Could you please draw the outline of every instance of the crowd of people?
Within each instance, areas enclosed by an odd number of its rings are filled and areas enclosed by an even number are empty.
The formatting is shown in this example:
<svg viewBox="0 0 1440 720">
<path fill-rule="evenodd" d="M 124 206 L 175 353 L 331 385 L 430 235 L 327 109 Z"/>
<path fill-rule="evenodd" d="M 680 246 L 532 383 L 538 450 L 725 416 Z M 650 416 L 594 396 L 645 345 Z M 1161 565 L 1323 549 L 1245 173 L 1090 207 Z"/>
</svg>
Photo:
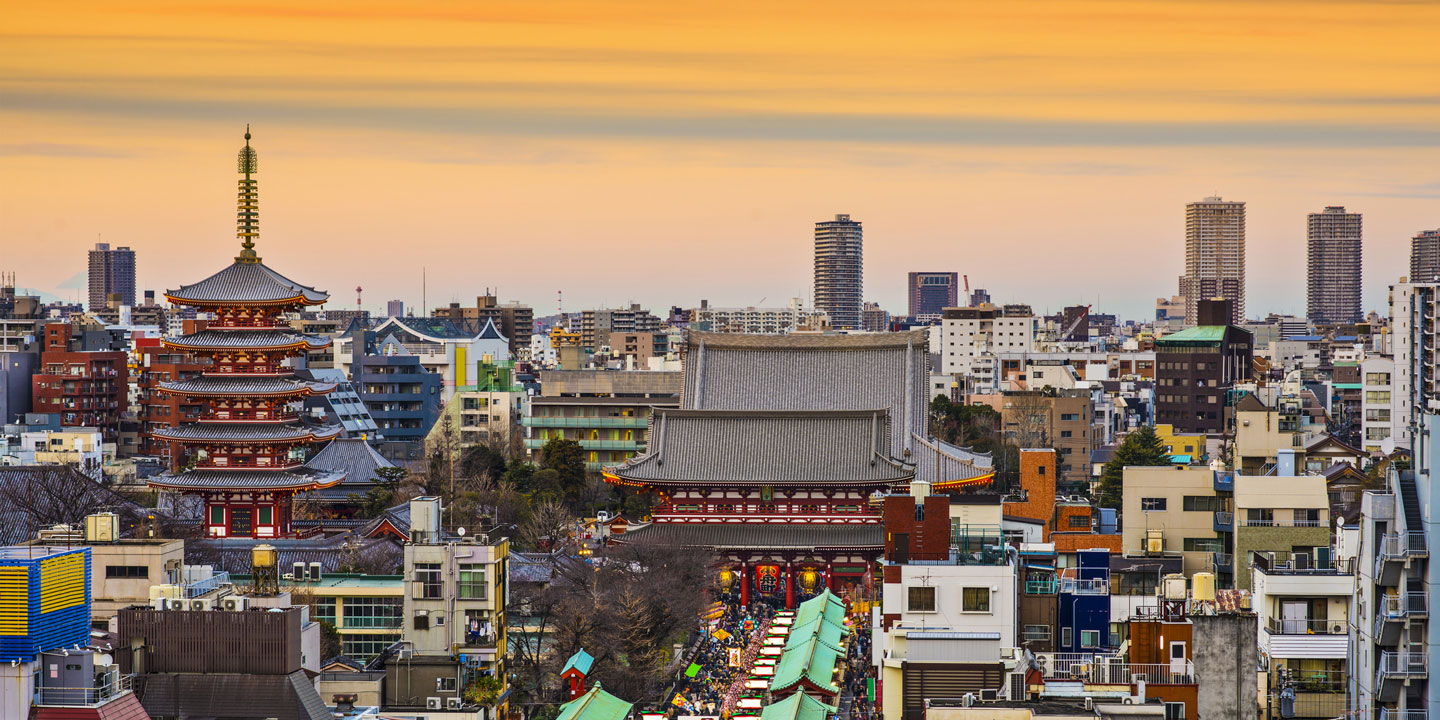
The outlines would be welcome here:
<svg viewBox="0 0 1440 720">
<path fill-rule="evenodd" d="M 761 602 L 743 610 L 736 602 L 723 603 L 723 614 L 713 621 L 702 622 L 701 633 L 693 650 L 690 662 L 700 668 L 693 677 L 682 675 L 677 684 L 673 703 L 688 714 L 717 716 L 732 711 L 746 680 L 745 673 L 753 662 L 775 609 Z M 738 654 L 739 665 L 731 665 L 732 655 Z"/>
<path fill-rule="evenodd" d="M 847 720 L 873 720 L 875 713 L 873 706 L 868 699 L 868 681 L 875 677 L 875 669 L 871 662 L 871 635 L 868 627 L 862 622 L 857 622 L 847 651 L 845 680 L 846 688 L 851 700 L 847 707 L 849 711 Z"/>
</svg>

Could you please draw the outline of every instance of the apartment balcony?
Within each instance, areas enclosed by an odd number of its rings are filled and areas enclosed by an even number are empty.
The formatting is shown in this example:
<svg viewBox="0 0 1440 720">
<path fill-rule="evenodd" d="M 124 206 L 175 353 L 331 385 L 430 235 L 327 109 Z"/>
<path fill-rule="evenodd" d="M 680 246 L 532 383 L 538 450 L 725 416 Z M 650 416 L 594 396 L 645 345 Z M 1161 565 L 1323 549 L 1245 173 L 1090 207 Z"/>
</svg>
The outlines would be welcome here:
<svg viewBox="0 0 1440 720">
<path fill-rule="evenodd" d="M 1212 553 L 1212 562 L 1215 572 L 1220 573 L 1233 573 L 1234 570 L 1233 565 L 1234 562 L 1233 555 L 1228 553 Z"/>
<path fill-rule="evenodd" d="M 1025 580 L 1025 594 L 1030 595 L 1052 595 L 1056 594 L 1058 587 L 1057 580 L 1053 579 L 1035 580 Z"/>
<path fill-rule="evenodd" d="M 1234 472 L 1214 472 L 1213 489 L 1217 492 L 1234 492 Z"/>
<path fill-rule="evenodd" d="M 1229 533 L 1234 532 L 1234 513 L 1226 511 L 1218 511 L 1213 514 L 1213 528 L 1215 532 L 1224 532 Z"/>
<path fill-rule="evenodd" d="M 1398 701 L 1406 684 L 1413 681 L 1425 681 L 1428 677 L 1428 661 L 1427 654 L 1423 652 L 1382 652 L 1377 663 L 1375 687 L 1377 701 L 1389 703 Z"/>
<path fill-rule="evenodd" d="M 1378 643 L 1385 646 L 1393 646 L 1398 643 L 1405 621 L 1415 619 L 1423 619 L 1428 617 L 1428 593 L 1424 591 L 1410 591 L 1395 595 L 1385 595 L 1380 598 L 1377 604 L 1373 629 L 1373 636 Z"/>
<path fill-rule="evenodd" d="M 558 417 L 526 416 L 521 418 L 521 425 L 527 427 L 560 428 L 643 428 L 647 427 L 648 422 L 647 418 L 639 417 Z"/>
<path fill-rule="evenodd" d="M 1059 583 L 1059 592 L 1076 595 L 1109 595 L 1109 581 L 1104 579 L 1092 579 L 1060 578 Z"/>
<path fill-rule="evenodd" d="M 616 450 L 636 452 L 642 451 L 645 447 L 644 443 L 634 441 L 575 439 L 584 450 Z M 525 445 L 526 449 L 541 449 L 550 438 L 525 438 Z"/>
<path fill-rule="evenodd" d="M 1407 710 L 1382 708 L 1380 715 L 1380 720 L 1428 720 L 1428 714 L 1426 710 L 1406 709 Z"/>
<path fill-rule="evenodd" d="M 1428 558 L 1428 551 L 1423 533 L 1411 531 L 1403 533 L 1387 533 L 1380 538 L 1375 562 L 1374 577 L 1380 585 L 1393 586 L 1399 582 L 1400 571 L 1409 559 Z"/>
<path fill-rule="evenodd" d="M 1052 656 L 1051 665 L 1042 669 L 1045 678 L 1061 678 L 1096 685 L 1129 685 L 1142 681 L 1150 684 L 1173 685 L 1192 685 L 1198 683 L 1192 660 L 1180 660 L 1166 664 L 1127 663 L 1118 655 L 1074 653 L 1056 653 Z"/>
</svg>

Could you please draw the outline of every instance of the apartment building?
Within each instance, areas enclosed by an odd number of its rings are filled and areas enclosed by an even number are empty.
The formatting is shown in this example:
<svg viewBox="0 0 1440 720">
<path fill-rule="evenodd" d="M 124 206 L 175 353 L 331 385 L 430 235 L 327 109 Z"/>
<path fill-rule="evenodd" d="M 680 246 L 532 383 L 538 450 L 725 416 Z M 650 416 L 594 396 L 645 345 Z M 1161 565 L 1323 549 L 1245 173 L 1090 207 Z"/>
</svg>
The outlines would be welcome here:
<svg viewBox="0 0 1440 720">
<path fill-rule="evenodd" d="M 1307 296 L 1308 318 L 1318 324 L 1331 324 L 1354 323 L 1361 321 L 1361 287 L 1363 256 L 1362 249 L 1362 214 L 1347 212 L 1343 206 L 1328 206 L 1322 213 L 1309 213 L 1307 223 Z"/>
<path fill-rule="evenodd" d="M 1124 473 L 1122 545 L 1127 556 L 1178 556 L 1183 558 L 1182 572 L 1188 576 L 1198 572 L 1217 572 L 1217 566 L 1227 562 L 1216 555 L 1227 555 L 1226 539 L 1218 529 L 1233 527 L 1232 508 L 1226 505 L 1220 491 L 1233 488 L 1233 478 L 1205 467 L 1175 465 L 1167 467 L 1126 467 Z"/>
<path fill-rule="evenodd" d="M 1362 383 L 1361 392 L 1361 443 L 1364 450 L 1372 454 L 1387 454 L 1396 447 L 1393 408 L 1393 377 L 1395 362 L 1393 357 L 1371 355 L 1365 358 L 1360 365 Z"/>
<path fill-rule="evenodd" d="M 1185 272 L 1180 281 L 1181 292 L 1186 302 L 1185 323 L 1191 325 L 1206 325 L 1201 319 L 1198 304 L 1202 300 L 1222 298 L 1230 301 L 1228 323 L 1240 323 L 1245 316 L 1246 280 L 1246 251 L 1245 202 L 1224 201 L 1219 195 L 1185 205 Z"/>
<path fill-rule="evenodd" d="M 1058 455 L 1058 483 L 1063 491 L 1076 491 L 1089 484 L 1090 477 L 1089 454 L 1100 446 L 1093 424 L 1093 403 L 1089 391 L 1070 391 L 1062 393 L 1022 391 L 982 397 L 986 403 L 999 405 L 1003 433 L 1008 440 L 1022 448 L 1054 448 Z"/>
<path fill-rule="evenodd" d="M 620 463 L 645 452 L 648 445 L 649 420 L 652 408 L 678 408 L 681 388 L 681 372 L 664 371 L 546 370 L 541 373 L 542 395 L 530 397 L 521 424 L 527 431 L 524 443 L 527 452 L 535 456 L 552 437 L 578 441 L 585 452 L 587 467 L 593 470 Z"/>
<path fill-rule="evenodd" d="M 1157 370 L 1156 407 L 1157 422 L 1169 423 L 1182 432 L 1220 433 L 1225 430 L 1227 392 L 1235 383 L 1250 379 L 1254 344 L 1250 333 L 1229 322 L 1231 314 L 1229 301 L 1205 301 L 1197 302 L 1199 325 L 1155 340 Z"/>
<path fill-rule="evenodd" d="M 1299 563 L 1294 555 L 1288 560 L 1279 560 L 1269 553 L 1255 553 L 1251 578 L 1251 606 L 1258 617 L 1260 649 L 1270 661 L 1264 691 L 1271 696 L 1293 693 L 1293 713 L 1286 716 L 1297 718 L 1331 718 L 1343 716 L 1347 712 L 1346 699 L 1352 644 L 1350 617 L 1356 578 L 1352 570 L 1328 557 L 1310 557 Z"/>
<path fill-rule="evenodd" d="M 1028 310 L 1017 308 L 1012 312 L 989 304 L 974 307 L 945 308 L 941 321 L 943 346 L 938 348 L 942 373 L 971 377 L 969 385 L 975 391 L 995 391 L 997 379 L 995 356 L 1000 353 L 1027 353 L 1034 350 L 1038 319 Z"/>
<path fill-rule="evenodd" d="M 832 326 L 838 329 L 857 329 L 861 327 L 863 299 L 863 227 L 859 221 L 852 221 L 849 214 L 840 214 L 832 221 L 816 222 L 814 234 L 814 277 L 813 296 L 816 309 L 826 312 Z"/>
<path fill-rule="evenodd" d="M 45 349 L 41 355 L 38 373 L 32 379 L 33 412 L 57 414 L 63 427 L 92 427 L 100 430 L 108 442 L 116 442 L 119 433 L 121 415 L 129 409 L 128 387 L 129 357 L 125 351 L 68 351 L 72 328 L 68 323 L 52 323 L 45 326 Z"/>
<path fill-rule="evenodd" d="M 1419 231 L 1412 239 L 1411 244 L 1409 281 L 1415 283 L 1423 283 L 1440 282 L 1440 229 Z"/>
<path fill-rule="evenodd" d="M 707 300 L 701 300 L 701 307 L 688 311 L 688 322 L 696 329 L 713 332 L 759 334 L 781 334 L 803 330 L 819 331 L 829 327 L 828 317 L 823 310 L 805 308 L 801 298 L 792 298 L 786 307 L 711 307 Z"/>
<path fill-rule="evenodd" d="M 957 272 L 909 272 L 907 281 L 908 311 L 909 317 L 918 322 L 930 322 L 941 318 L 944 309 L 958 306 L 960 278 Z"/>
</svg>

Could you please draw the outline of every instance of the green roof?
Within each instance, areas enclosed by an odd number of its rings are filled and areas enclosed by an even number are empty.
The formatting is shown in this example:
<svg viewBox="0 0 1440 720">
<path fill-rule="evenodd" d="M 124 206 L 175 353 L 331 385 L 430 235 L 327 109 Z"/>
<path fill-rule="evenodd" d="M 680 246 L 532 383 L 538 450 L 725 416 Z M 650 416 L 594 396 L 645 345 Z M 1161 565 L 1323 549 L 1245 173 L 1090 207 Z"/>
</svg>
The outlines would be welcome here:
<svg viewBox="0 0 1440 720">
<path fill-rule="evenodd" d="M 800 626 L 808 624 L 818 617 L 823 617 L 837 625 L 843 626 L 845 617 L 844 603 L 827 589 L 815 597 L 800 604 L 796 611 L 793 626 Z"/>
<path fill-rule="evenodd" d="M 1166 335 L 1156 340 L 1157 345 L 1172 342 L 1219 342 L 1223 340 L 1227 326 L 1196 326 L 1174 333 Z"/>
<path fill-rule="evenodd" d="M 793 625 L 785 646 L 787 649 L 801 644 L 816 637 L 824 645 L 838 651 L 842 650 L 842 641 L 847 633 L 846 629 L 824 617 L 818 617 L 801 626 Z"/>
<path fill-rule="evenodd" d="M 842 658 L 840 653 L 820 643 L 818 637 L 811 637 L 808 641 L 783 651 L 777 664 L 769 689 L 773 693 L 793 688 L 807 679 L 814 687 L 838 694 L 838 687 L 834 683 L 834 671 Z"/>
<path fill-rule="evenodd" d="M 591 689 L 578 698 L 562 705 L 556 720 L 624 720 L 630 712 L 634 704 L 626 702 L 603 690 L 597 681 Z"/>
<path fill-rule="evenodd" d="M 835 707 L 821 702 L 804 693 L 795 693 L 784 699 L 766 706 L 761 710 L 760 720 L 826 720 L 839 710 Z"/>
<path fill-rule="evenodd" d="M 573 668 L 582 674 L 588 676 L 594 661 L 593 657 L 582 648 L 570 657 L 564 665 L 560 674 L 563 675 Z"/>
<path fill-rule="evenodd" d="M 1334 383 L 1334 388 L 1341 390 L 1357 390 L 1362 388 L 1362 383 Z"/>
</svg>

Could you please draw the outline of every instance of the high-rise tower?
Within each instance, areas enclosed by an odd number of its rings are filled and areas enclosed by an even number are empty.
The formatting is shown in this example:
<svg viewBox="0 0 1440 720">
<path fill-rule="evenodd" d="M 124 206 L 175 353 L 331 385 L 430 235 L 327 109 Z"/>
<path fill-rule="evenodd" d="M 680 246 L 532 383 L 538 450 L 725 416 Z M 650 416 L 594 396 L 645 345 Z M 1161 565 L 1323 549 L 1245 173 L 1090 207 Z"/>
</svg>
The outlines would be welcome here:
<svg viewBox="0 0 1440 720">
<path fill-rule="evenodd" d="M 1186 237 L 1185 274 L 1181 279 L 1181 287 L 1186 303 L 1186 324 L 1193 325 L 1198 323 L 1197 303 L 1201 300 L 1224 298 L 1231 301 L 1232 322 L 1239 324 L 1245 316 L 1245 202 L 1228 201 L 1216 196 L 1186 205 Z"/>
<path fill-rule="evenodd" d="M 89 252 L 89 270 L 88 275 L 89 297 L 88 310 L 93 312 L 106 309 L 110 295 L 118 295 L 121 305 L 134 307 L 136 303 L 135 253 L 128 247 L 111 248 L 110 243 L 97 243 L 94 249 Z"/>
<path fill-rule="evenodd" d="M 1323 212 L 1309 214 L 1307 223 L 1308 263 L 1307 282 L 1308 318 L 1315 323 L 1329 324 L 1350 323 L 1361 321 L 1362 239 L 1362 216 L 1358 213 L 1347 213 L 1343 206 L 1328 206 Z"/>
<path fill-rule="evenodd" d="M 1419 231 L 1412 239 L 1410 262 L 1409 283 L 1428 283 L 1440 281 L 1440 229 Z"/>
<path fill-rule="evenodd" d="M 838 329 L 860 329 L 863 304 L 863 228 L 860 222 L 852 221 L 848 214 L 836 215 L 834 221 L 816 222 L 814 245 L 814 308 L 827 312 L 832 327 Z"/>
<path fill-rule="evenodd" d="M 158 391 L 188 398 L 204 408 L 193 423 L 155 430 L 152 435 L 186 450 L 172 453 L 175 463 L 170 473 L 150 478 L 150 486 L 202 497 L 205 504 L 204 521 L 208 537 L 283 537 L 292 535 L 292 499 L 296 493 L 332 486 L 344 479 L 344 474 L 305 466 L 305 446 L 338 436 L 341 427 L 303 421 L 299 405 L 307 395 L 330 393 L 336 385 L 298 379 L 286 361 L 327 346 L 330 340 L 291 331 L 284 314 L 326 302 L 327 293 L 291 281 L 263 264 L 254 247 L 258 233 L 257 159 L 247 127 L 245 147 L 240 150 L 237 231 L 242 250 L 230 266 L 202 281 L 165 293 L 170 302 L 215 314 L 200 331 L 162 340 L 165 346 L 209 362 L 200 377 L 158 383 Z M 192 462 L 189 469 L 180 469 L 182 457 Z"/>
</svg>

